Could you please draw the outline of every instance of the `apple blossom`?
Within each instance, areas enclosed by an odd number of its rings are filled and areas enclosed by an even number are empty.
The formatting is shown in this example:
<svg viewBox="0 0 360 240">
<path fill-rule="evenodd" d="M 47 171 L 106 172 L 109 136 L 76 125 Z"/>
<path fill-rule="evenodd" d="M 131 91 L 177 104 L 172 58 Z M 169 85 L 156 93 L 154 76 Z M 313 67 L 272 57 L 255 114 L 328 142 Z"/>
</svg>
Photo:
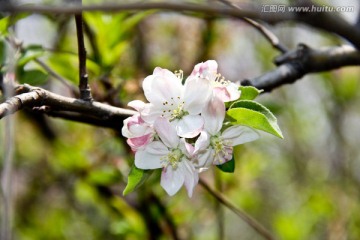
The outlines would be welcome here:
<svg viewBox="0 0 360 240">
<path fill-rule="evenodd" d="M 165 117 L 160 117 L 154 122 L 154 127 L 159 137 L 159 141 L 153 141 L 144 148 L 137 151 L 135 155 L 135 166 L 141 169 L 155 169 L 162 168 L 161 185 L 170 196 L 174 195 L 181 187 L 184 183 L 190 198 L 192 196 L 193 190 L 199 179 L 197 170 L 196 170 L 189 153 L 187 149 L 193 147 L 177 136 L 175 129 Z"/>
<path fill-rule="evenodd" d="M 153 139 L 154 135 L 154 130 L 151 125 L 147 123 L 141 118 L 139 114 L 136 114 L 124 120 L 124 124 L 122 130 L 122 134 L 123 136 L 128 138 L 127 141 L 128 145 L 130 146 L 133 151 L 135 151 L 145 146 L 150 143 Z"/>
<path fill-rule="evenodd" d="M 217 74 L 218 65 L 215 60 L 208 60 L 208 61 L 197 64 L 194 68 L 190 76 L 197 77 L 209 80 L 213 88 L 213 95 L 219 97 L 223 102 L 227 102 L 236 100 L 240 97 L 240 93 L 239 86 L 232 82 L 227 80 L 218 73 Z"/>
<path fill-rule="evenodd" d="M 157 169 L 162 169 L 160 184 L 169 195 L 175 195 L 184 184 L 190 198 L 199 179 L 199 173 L 205 170 L 212 165 L 220 165 L 232 159 L 234 146 L 258 139 L 259 135 L 253 128 L 237 125 L 228 127 L 224 122 L 226 109 L 224 102 L 233 101 L 240 97 L 240 92 L 237 85 L 229 81 L 225 81 L 217 71 L 218 65 L 213 59 L 202 63 L 197 64 L 189 77 L 182 83 L 182 72 L 174 73 L 159 67 L 155 68 L 153 74 L 145 78 L 142 86 L 148 103 L 138 100 L 132 101 L 127 105 L 138 111 L 135 115 L 124 120 L 122 131 L 123 136 L 128 137 L 127 142 L 135 153 L 135 166 L 140 169 L 148 170 Z"/>
<path fill-rule="evenodd" d="M 175 126 L 177 135 L 181 137 L 192 138 L 198 135 L 203 128 L 204 121 L 200 113 L 202 109 L 208 100 L 211 94 L 211 90 L 209 82 L 205 79 L 192 77 L 187 79 L 184 85 L 181 84 L 182 78 L 167 70 L 157 67 L 154 71 L 153 75 L 146 77 L 143 82 L 143 87 L 145 96 L 150 103 L 150 104 L 144 106 L 141 112 L 141 115 L 145 121 L 152 123 L 159 117 L 164 117 L 169 120 L 171 124 Z"/>
<path fill-rule="evenodd" d="M 194 154 L 197 154 L 197 165 L 200 169 L 207 168 L 212 164 L 220 165 L 232 159 L 233 147 L 234 146 L 259 139 L 259 134 L 254 130 L 248 127 L 239 125 L 232 126 L 222 131 L 223 123 L 225 116 L 225 107 L 223 102 L 215 96 L 210 102 L 207 107 L 204 108 L 202 115 L 204 117 L 205 121 L 204 129 L 195 143 Z"/>
</svg>

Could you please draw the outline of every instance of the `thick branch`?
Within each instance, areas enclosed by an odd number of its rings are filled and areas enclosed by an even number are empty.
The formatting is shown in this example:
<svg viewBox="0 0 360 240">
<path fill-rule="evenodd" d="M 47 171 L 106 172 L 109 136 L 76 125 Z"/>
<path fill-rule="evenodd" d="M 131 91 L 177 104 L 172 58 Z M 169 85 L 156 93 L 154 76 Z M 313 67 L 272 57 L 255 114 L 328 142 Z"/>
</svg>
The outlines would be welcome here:
<svg viewBox="0 0 360 240">
<path fill-rule="evenodd" d="M 303 13 L 296 13 L 295 10 L 282 12 L 270 13 L 245 9 L 226 8 L 222 8 L 218 6 L 204 5 L 186 3 L 164 2 L 140 2 L 142 3 L 118 4 L 113 4 L 91 5 L 82 6 L 36 5 L 20 5 L 16 6 L 7 4 L 0 5 L 0 11 L 16 13 L 22 12 L 41 13 L 51 13 L 76 14 L 85 11 L 117 12 L 122 11 L 138 11 L 156 9 L 165 11 L 188 12 L 193 12 L 206 14 L 212 16 L 217 16 L 228 17 L 257 19 L 272 24 L 287 21 L 298 21 L 317 28 L 338 34 L 349 41 L 360 50 L 360 29 L 358 29 L 343 19 L 338 15 L 333 13 L 319 12 L 313 13 L 309 12 Z M 306 7 L 316 6 L 317 5 L 307 3 Z"/>
<path fill-rule="evenodd" d="M 360 66 L 360 52 L 349 46 L 344 46 L 324 49 L 322 50 L 317 50 L 310 48 L 301 43 L 297 49 L 280 56 L 275 61 L 279 67 L 263 75 L 251 80 L 246 80 L 242 81 L 242 85 L 251 85 L 256 87 L 265 91 L 269 91 L 284 84 L 292 83 L 301 78 L 306 74 L 332 70 L 346 66 Z"/>
<path fill-rule="evenodd" d="M 0 104 L 0 118 L 13 113 L 25 107 L 35 108 L 41 111 L 47 112 L 51 115 L 58 115 L 62 114 L 64 116 L 82 117 L 83 122 L 90 121 L 87 123 L 94 123 L 96 122 L 105 127 L 107 121 L 119 120 L 119 126 L 122 124 L 121 121 L 124 117 L 132 115 L 135 113 L 134 111 L 115 107 L 98 102 L 92 102 L 66 97 L 53 93 L 41 88 L 37 88 L 26 85 L 19 85 L 16 89 L 17 95 Z"/>
</svg>

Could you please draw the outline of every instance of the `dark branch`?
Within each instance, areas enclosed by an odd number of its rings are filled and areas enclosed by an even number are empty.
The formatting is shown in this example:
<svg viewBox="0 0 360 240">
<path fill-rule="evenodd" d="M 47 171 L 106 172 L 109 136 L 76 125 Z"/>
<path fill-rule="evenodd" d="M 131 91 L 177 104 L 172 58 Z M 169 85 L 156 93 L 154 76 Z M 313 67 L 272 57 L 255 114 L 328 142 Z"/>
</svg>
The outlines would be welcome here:
<svg viewBox="0 0 360 240">
<path fill-rule="evenodd" d="M 26 107 L 36 111 L 44 112 L 51 116 L 60 117 L 67 119 L 91 124 L 104 127 L 114 128 L 118 129 L 116 122 L 120 127 L 122 124 L 122 120 L 126 117 L 132 115 L 137 112 L 131 110 L 119 108 L 108 105 L 96 101 L 91 102 L 73 98 L 66 97 L 53 93 L 41 88 L 37 88 L 26 85 L 18 85 L 16 88 L 16 96 L 10 98 L 5 102 L 0 105 L 0 119 L 21 109 Z"/>
<path fill-rule="evenodd" d="M 349 66 L 360 66 L 360 52 L 349 46 L 334 47 L 321 50 L 317 50 L 310 48 L 304 44 L 300 44 L 297 49 L 280 56 L 274 61 L 279 67 L 254 79 L 242 81 L 242 85 L 250 85 L 268 92 L 282 85 L 292 83 L 302 78 L 306 74 L 332 70 L 342 67 Z"/>
<path fill-rule="evenodd" d="M 88 82 L 88 77 L 86 67 L 86 52 L 84 40 L 83 27 L 83 18 L 82 13 L 77 13 L 79 14 L 75 14 L 76 29 L 77 35 L 78 48 L 79 66 L 79 81 L 80 99 L 87 101 L 92 101 L 91 91 Z"/>
</svg>

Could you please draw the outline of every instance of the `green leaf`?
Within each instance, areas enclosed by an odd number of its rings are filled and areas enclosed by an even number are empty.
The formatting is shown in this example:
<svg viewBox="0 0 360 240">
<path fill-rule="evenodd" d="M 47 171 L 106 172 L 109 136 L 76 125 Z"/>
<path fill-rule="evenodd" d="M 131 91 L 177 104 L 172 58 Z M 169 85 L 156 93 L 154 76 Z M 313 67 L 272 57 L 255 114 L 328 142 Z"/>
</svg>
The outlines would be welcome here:
<svg viewBox="0 0 360 240">
<path fill-rule="evenodd" d="M 114 168 L 108 167 L 103 167 L 95 169 L 94 169 L 91 171 L 90 171 L 88 176 L 87 177 L 88 181 L 92 183 L 102 185 L 107 186 L 119 181 L 120 179 L 120 175 L 119 171 Z"/>
<path fill-rule="evenodd" d="M 48 74 L 45 73 L 39 70 L 33 69 L 31 70 L 21 71 L 19 75 L 19 82 L 23 84 L 24 83 L 26 83 L 32 85 L 41 85 L 45 83 L 48 79 Z"/>
<path fill-rule="evenodd" d="M 216 167 L 217 167 L 222 171 L 228 173 L 233 173 L 235 169 L 235 163 L 234 156 L 230 161 L 226 162 L 225 163 L 220 165 L 216 165 Z"/>
<path fill-rule="evenodd" d="M 240 100 L 252 100 L 256 98 L 262 91 L 252 86 L 240 86 L 239 89 L 241 92 Z"/>
<path fill-rule="evenodd" d="M 242 100 L 235 102 L 227 112 L 227 116 L 231 118 L 233 124 L 245 125 L 253 128 L 267 132 L 280 138 L 284 138 L 283 137 L 282 133 L 277 123 L 276 117 L 264 106 L 256 102 L 248 100 Z"/>
<path fill-rule="evenodd" d="M 1 68 L 5 63 L 6 59 L 6 45 L 4 40 L 2 39 L 0 39 L 0 70 Z"/>
<path fill-rule="evenodd" d="M 18 64 L 19 67 L 25 66 L 27 63 L 43 55 L 44 53 L 44 51 L 42 47 L 38 45 L 31 45 L 27 47 L 26 47 L 20 57 L 17 64 Z"/>
<path fill-rule="evenodd" d="M 18 14 L 5 17 L 1 18 L 0 16 L 0 35 L 2 35 L 6 36 L 8 33 L 8 28 L 13 25 L 18 21 L 24 18 L 25 18 L 31 14 L 27 13 L 18 13 Z"/>
<path fill-rule="evenodd" d="M 145 170 L 137 168 L 133 165 L 128 176 L 128 181 L 127 185 L 124 190 L 123 193 L 124 196 L 132 192 L 140 186 L 146 181 L 153 171 L 149 170 Z"/>
<path fill-rule="evenodd" d="M 5 18 L 0 19 L 0 35 L 7 35 L 8 32 L 7 29 L 9 25 L 9 17 L 5 17 Z"/>
</svg>

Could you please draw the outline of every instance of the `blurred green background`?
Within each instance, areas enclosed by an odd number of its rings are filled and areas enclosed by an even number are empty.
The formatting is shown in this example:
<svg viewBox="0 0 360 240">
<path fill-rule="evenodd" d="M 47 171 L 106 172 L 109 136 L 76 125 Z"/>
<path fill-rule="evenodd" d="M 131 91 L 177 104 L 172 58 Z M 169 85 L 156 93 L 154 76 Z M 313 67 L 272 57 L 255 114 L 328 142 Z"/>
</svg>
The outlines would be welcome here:
<svg viewBox="0 0 360 240">
<path fill-rule="evenodd" d="M 191 199 L 183 189 L 173 197 L 168 197 L 160 186 L 158 178 L 154 175 L 138 190 L 123 198 L 122 194 L 133 157 L 120 133 L 111 130 L 23 111 L 16 114 L 15 154 L 13 174 L 14 239 L 29 240 L 52 239 L 204 239 L 262 239 L 262 237 L 232 212 L 222 206 L 198 184 Z M 359 67 L 350 67 L 334 71 L 310 75 L 292 85 L 287 85 L 260 96 L 257 100 L 273 111 L 284 134 L 284 140 L 265 134 L 257 141 L 237 148 L 236 170 L 234 174 L 222 173 L 216 168 L 201 174 L 201 178 L 222 192 L 229 200 L 259 221 L 278 238 L 288 240 L 319 239 L 360 239 L 360 120 Z M 138 13 L 123 12 L 115 14 L 89 13 L 84 14 L 89 77 L 94 99 L 124 108 L 130 100 L 143 99 L 141 81 L 157 66 L 174 70 L 182 69 L 186 77 L 196 63 L 210 59 L 218 60 L 220 73 L 232 82 L 254 78 L 274 68 L 272 61 L 279 53 L 252 27 L 238 20 L 205 18 L 196 14 L 160 13 L 152 10 Z M 28 15 L 18 21 L 15 27 L 16 36 L 23 41 L 22 65 L 18 67 L 20 81 L 45 87 L 57 93 L 71 96 L 69 89 L 44 71 L 33 59 L 40 58 L 71 84 L 77 85 L 77 50 L 74 19 L 61 15 Z M 299 43 L 305 43 L 314 48 L 339 45 L 341 39 L 292 22 L 270 27 L 286 46 L 293 50 Z M 358 10 L 352 13 L 343 13 L 344 17 L 353 22 Z M 341 1 L 343 5 L 359 6 L 358 1 Z M 33 82 L 34 78 L 29 78 L 29 71 L 36 72 L 39 82 Z M 337 1 L 320 1 L 331 5 Z M 239 1 L 246 6 L 253 2 Z M 4 136 L 3 120 L 0 132 Z"/>
</svg>

